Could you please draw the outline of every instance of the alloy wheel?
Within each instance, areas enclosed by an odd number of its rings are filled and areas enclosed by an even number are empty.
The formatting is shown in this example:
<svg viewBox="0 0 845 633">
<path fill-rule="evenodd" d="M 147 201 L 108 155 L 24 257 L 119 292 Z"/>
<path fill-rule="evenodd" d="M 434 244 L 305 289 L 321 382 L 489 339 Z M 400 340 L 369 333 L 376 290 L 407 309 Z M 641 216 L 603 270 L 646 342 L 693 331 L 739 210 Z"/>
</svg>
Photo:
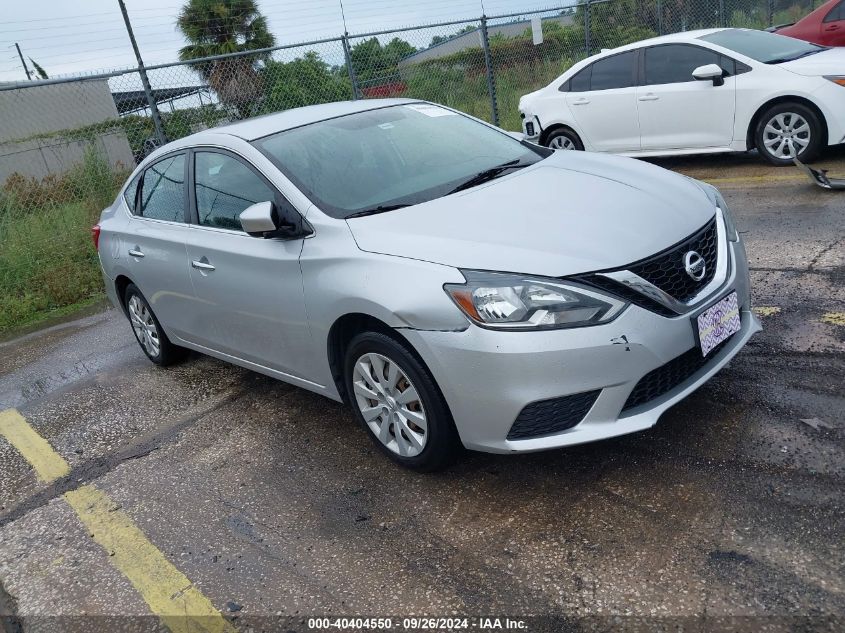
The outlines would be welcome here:
<svg viewBox="0 0 845 633">
<path fill-rule="evenodd" d="M 425 448 L 428 437 L 428 427 L 426 415 L 420 396 L 407 375 L 395 362 L 380 354 L 366 353 L 355 362 L 352 379 L 356 403 L 366 424 L 383 445 L 393 452 L 404 457 L 416 457 Z"/>
<path fill-rule="evenodd" d="M 811 142 L 811 129 L 807 120 L 799 114 L 788 112 L 782 112 L 771 118 L 767 123 L 763 131 L 763 144 L 767 151 L 773 156 L 780 159 L 788 159 L 800 155 Z"/>
<path fill-rule="evenodd" d="M 554 149 L 571 150 L 578 150 L 573 140 L 566 136 L 561 135 L 554 138 L 550 141 L 549 146 Z"/>
<path fill-rule="evenodd" d="M 136 295 L 132 295 L 128 303 L 128 310 L 131 324 L 137 339 L 147 353 L 151 357 L 158 357 L 160 350 L 160 342 L 158 330 L 151 312 L 143 301 Z"/>
</svg>

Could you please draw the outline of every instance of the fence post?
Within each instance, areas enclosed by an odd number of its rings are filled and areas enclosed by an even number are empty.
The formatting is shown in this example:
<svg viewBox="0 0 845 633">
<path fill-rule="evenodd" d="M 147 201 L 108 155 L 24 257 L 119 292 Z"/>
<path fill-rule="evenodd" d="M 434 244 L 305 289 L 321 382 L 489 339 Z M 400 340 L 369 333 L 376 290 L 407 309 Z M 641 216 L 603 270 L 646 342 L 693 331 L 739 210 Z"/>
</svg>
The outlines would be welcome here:
<svg viewBox="0 0 845 633">
<path fill-rule="evenodd" d="M 590 56 L 591 44 L 591 35 L 590 4 L 590 0 L 586 0 L 583 4 L 584 8 L 584 25 L 585 47 L 585 56 Z"/>
<path fill-rule="evenodd" d="M 770 27 L 774 26 L 773 22 L 774 8 L 774 0 L 767 0 L 768 26 Z"/>
<path fill-rule="evenodd" d="M 352 97 L 354 101 L 360 98 L 359 87 L 358 89 L 357 78 L 352 64 L 351 53 L 348 40 L 348 32 L 345 32 L 341 39 L 344 51 L 344 55 L 352 90 Z"/>
<path fill-rule="evenodd" d="M 150 108 L 156 135 L 158 142 L 162 145 L 167 143 L 167 139 L 152 90 L 134 35 L 125 5 L 123 0 L 118 0 L 119 4 L 127 30 L 131 44 L 135 54 L 138 65 L 138 71 L 141 79 L 147 102 Z"/>
<path fill-rule="evenodd" d="M 657 0 L 657 11 L 658 35 L 663 35 L 663 25 L 662 4 L 662 0 Z"/>
<path fill-rule="evenodd" d="M 725 9 L 724 0 L 719 0 L 719 23 L 721 27 L 726 27 L 726 22 Z"/>
<path fill-rule="evenodd" d="M 482 44 L 486 69 L 488 89 L 491 102 L 492 123 L 497 126 L 499 125 L 499 118 L 495 80 L 494 71 L 490 49 L 487 25 L 487 19 L 485 15 L 481 16 L 481 30 Z"/>
</svg>

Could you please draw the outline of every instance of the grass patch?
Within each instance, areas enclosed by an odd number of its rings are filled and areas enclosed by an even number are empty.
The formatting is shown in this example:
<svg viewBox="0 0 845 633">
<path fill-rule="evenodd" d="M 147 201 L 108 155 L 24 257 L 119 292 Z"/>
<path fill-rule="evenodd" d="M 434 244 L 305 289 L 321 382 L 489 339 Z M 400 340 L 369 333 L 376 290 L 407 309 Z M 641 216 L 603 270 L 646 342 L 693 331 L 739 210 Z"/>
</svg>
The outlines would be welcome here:
<svg viewBox="0 0 845 633">
<path fill-rule="evenodd" d="M 61 177 L 48 177 L 40 181 L 12 175 L 0 193 L 0 333 L 89 305 L 103 296 L 103 285 L 98 258 L 91 239 L 90 228 L 98 220 L 101 210 L 112 202 L 125 173 L 116 172 L 92 149 L 77 166 Z"/>
</svg>

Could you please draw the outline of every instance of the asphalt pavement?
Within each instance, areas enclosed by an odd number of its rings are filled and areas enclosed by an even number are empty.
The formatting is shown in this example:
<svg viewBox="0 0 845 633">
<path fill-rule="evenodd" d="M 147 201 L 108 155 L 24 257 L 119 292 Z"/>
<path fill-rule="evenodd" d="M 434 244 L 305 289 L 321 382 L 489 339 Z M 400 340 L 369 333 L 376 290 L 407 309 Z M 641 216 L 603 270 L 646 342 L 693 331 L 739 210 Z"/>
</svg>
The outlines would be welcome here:
<svg viewBox="0 0 845 633">
<path fill-rule="evenodd" d="M 455 616 L 459 619 L 428 630 L 458 630 L 464 616 L 469 630 L 496 630 L 479 616 L 521 621 L 526 630 L 603 629 L 638 625 L 709 629 L 842 630 L 845 610 L 845 194 L 821 190 L 796 169 L 772 169 L 753 157 L 709 157 L 654 161 L 720 186 L 745 240 L 751 268 L 753 300 L 765 328 L 714 380 L 669 411 L 652 430 L 604 442 L 518 457 L 470 453 L 446 472 L 423 476 L 402 470 L 383 458 L 341 404 L 199 354 L 170 369 L 159 369 L 144 358 L 124 317 L 113 308 L 0 343 L 0 476 L 0 613 L 7 631 L 173 630 L 178 631 L 315 630 L 314 616 L 392 617 L 392 630 L 401 630 L 406 615 Z M 845 176 L 845 151 L 829 153 L 822 164 Z M 555 623 L 530 617 L 559 615 Z"/>
</svg>

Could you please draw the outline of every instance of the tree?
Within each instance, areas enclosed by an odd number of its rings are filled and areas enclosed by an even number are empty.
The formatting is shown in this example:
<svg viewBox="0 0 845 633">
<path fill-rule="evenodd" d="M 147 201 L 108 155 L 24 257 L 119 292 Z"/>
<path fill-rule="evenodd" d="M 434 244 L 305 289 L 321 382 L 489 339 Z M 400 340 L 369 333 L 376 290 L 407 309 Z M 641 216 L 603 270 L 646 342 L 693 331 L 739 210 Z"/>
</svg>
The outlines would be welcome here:
<svg viewBox="0 0 845 633">
<path fill-rule="evenodd" d="M 398 72 L 398 61 L 414 53 L 417 49 L 405 40 L 395 37 L 383 46 L 376 36 L 358 43 L 351 48 L 350 58 L 358 80 L 362 83 L 381 78 L 393 76 Z"/>
<path fill-rule="evenodd" d="M 472 32 L 478 30 L 478 27 L 472 24 L 468 24 L 453 34 L 444 36 L 436 35 L 433 37 L 428 47 L 432 47 L 451 39 L 466 33 Z"/>
<path fill-rule="evenodd" d="M 49 79 L 47 72 L 36 62 L 30 57 L 30 62 L 31 62 L 36 73 L 40 79 Z"/>
<path fill-rule="evenodd" d="M 331 67 L 314 51 L 308 51 L 304 55 L 289 62 L 268 61 L 261 72 L 266 90 L 266 99 L 262 106 L 262 112 L 273 112 L 290 108 L 348 99 L 351 94 L 351 87 L 346 70 L 342 67 Z"/>
<path fill-rule="evenodd" d="M 275 38 L 269 31 L 266 18 L 260 14 L 255 0 L 188 0 L 178 16 L 177 26 L 189 43 L 178 52 L 182 61 L 267 48 L 275 46 Z M 209 84 L 223 103 L 233 108 L 241 118 L 248 116 L 253 112 L 256 100 L 263 93 L 260 75 L 256 67 L 257 61 L 269 59 L 269 54 L 254 54 L 195 64 L 195 69 Z"/>
</svg>

